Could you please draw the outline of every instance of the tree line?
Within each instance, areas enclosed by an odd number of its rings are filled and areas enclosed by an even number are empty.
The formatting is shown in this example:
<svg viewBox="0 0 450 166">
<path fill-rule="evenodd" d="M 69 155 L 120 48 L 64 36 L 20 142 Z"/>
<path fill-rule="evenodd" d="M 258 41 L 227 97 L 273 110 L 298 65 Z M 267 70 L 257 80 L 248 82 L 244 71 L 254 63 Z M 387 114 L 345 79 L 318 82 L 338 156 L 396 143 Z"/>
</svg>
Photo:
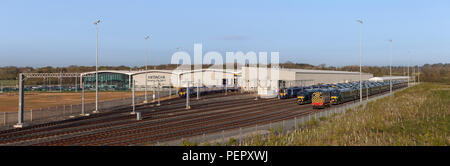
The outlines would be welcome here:
<svg viewBox="0 0 450 166">
<path fill-rule="evenodd" d="M 95 71 L 95 66 L 77 66 L 74 65 L 66 67 L 55 67 L 49 66 L 36 68 L 30 67 L 18 67 L 12 66 L 0 67 L 0 80 L 16 80 L 19 73 L 80 73 L 84 72 Z M 426 64 L 422 66 L 412 66 L 408 69 L 411 76 L 426 82 L 438 82 L 450 84 L 450 63 L 439 63 L 437 64 Z M 348 71 L 359 72 L 359 66 L 355 65 L 344 66 L 342 67 L 327 66 L 326 64 L 314 65 L 299 63 L 286 62 L 279 65 L 282 68 L 304 69 L 323 70 L 327 70 Z M 389 75 L 389 66 L 362 66 L 362 72 L 368 73 L 372 73 L 375 77 L 380 76 L 385 76 Z M 125 66 L 100 66 L 98 70 L 144 70 L 146 66 L 137 66 L 133 67 Z M 404 66 L 392 66 L 392 76 L 407 76 L 408 68 Z M 169 70 L 173 70 L 179 66 L 175 64 L 163 64 L 165 65 L 147 66 L 148 69 Z M 31 79 L 27 80 L 27 84 L 34 84 L 39 85 L 44 83 L 44 80 L 40 79 Z M 50 83 L 58 83 L 59 79 L 54 79 L 47 81 Z M 67 81 L 76 81 L 72 78 L 66 78 Z M 203 68 L 207 68 L 211 65 L 203 65 Z M 191 69 L 195 68 L 192 64 Z M 237 66 L 235 63 L 235 69 Z"/>
</svg>

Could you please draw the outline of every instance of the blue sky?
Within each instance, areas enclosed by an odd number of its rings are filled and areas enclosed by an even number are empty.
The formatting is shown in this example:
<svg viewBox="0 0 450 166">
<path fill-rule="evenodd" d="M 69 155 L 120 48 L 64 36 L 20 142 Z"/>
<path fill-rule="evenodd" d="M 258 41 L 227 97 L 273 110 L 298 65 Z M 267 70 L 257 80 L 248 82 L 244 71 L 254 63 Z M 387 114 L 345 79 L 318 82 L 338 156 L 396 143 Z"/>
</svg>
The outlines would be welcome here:
<svg viewBox="0 0 450 166">
<path fill-rule="evenodd" d="M 450 1 L 446 0 L 421 1 L 411 0 L 383 0 L 363 1 L 359 0 L 321 1 L 281 0 L 277 1 L 255 0 L 244 1 L 240 0 L 213 1 L 209 0 L 173 1 L 166 0 L 156 1 L 111 0 L 105 1 L 61 0 L 3 0 L 0 9 L 0 66 L 27 66 L 38 67 L 42 66 L 95 65 L 95 27 L 92 23 L 97 19 L 101 19 L 100 30 L 100 65 L 114 65 L 139 66 L 144 64 L 146 44 L 144 36 L 150 34 L 150 64 L 170 64 L 170 58 L 178 46 L 193 55 L 193 43 L 203 43 L 203 53 L 210 51 L 218 51 L 224 55 L 226 51 L 280 51 L 280 62 L 289 61 L 301 63 L 336 65 L 340 66 L 359 64 L 359 24 L 355 20 L 361 17 L 365 22 L 363 26 L 363 65 L 389 65 L 389 39 L 393 39 L 393 65 L 407 65 L 409 50 L 412 58 L 412 64 L 437 63 L 450 63 Z"/>
</svg>

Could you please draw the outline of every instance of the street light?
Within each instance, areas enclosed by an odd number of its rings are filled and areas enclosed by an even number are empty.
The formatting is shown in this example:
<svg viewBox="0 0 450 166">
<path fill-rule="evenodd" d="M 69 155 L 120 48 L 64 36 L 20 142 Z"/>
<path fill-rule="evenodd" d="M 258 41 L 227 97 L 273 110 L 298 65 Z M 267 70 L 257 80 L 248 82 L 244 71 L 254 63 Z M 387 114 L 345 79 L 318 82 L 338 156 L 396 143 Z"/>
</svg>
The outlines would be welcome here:
<svg viewBox="0 0 450 166">
<path fill-rule="evenodd" d="M 391 42 L 390 49 L 390 94 L 392 94 L 392 40 L 389 40 L 390 44 Z"/>
<path fill-rule="evenodd" d="M 146 55 L 145 68 L 146 72 L 145 70 L 145 98 L 144 103 L 147 103 L 148 102 L 147 97 L 147 89 L 148 75 L 147 70 L 148 70 L 147 66 L 148 68 L 148 63 L 149 47 L 149 42 L 147 45 Z M 149 37 L 150 36 L 146 36 L 144 39 L 148 41 Z"/>
<path fill-rule="evenodd" d="M 407 82 L 408 88 L 410 86 L 409 82 L 410 84 L 410 79 L 409 70 L 411 58 L 410 53 L 410 51 L 408 51 L 408 56 L 409 58 L 407 70 L 408 80 L 408 84 Z"/>
<path fill-rule="evenodd" d="M 360 89 L 360 102 L 362 102 L 362 27 L 363 21 L 361 19 L 357 19 L 359 20 L 355 20 L 360 23 L 360 79 L 359 83 Z"/>
<path fill-rule="evenodd" d="M 93 113 L 97 113 L 99 112 L 98 109 L 98 25 L 100 22 L 100 20 L 95 21 L 94 23 L 96 27 L 96 96 L 95 111 L 94 109 Z"/>
</svg>

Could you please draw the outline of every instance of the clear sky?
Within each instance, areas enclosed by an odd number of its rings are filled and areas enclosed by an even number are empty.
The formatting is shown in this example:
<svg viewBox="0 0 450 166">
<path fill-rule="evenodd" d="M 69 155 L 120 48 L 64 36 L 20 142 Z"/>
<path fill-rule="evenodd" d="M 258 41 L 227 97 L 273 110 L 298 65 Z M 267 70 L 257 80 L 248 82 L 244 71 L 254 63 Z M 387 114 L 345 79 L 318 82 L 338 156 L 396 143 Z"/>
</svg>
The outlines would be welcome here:
<svg viewBox="0 0 450 166">
<path fill-rule="evenodd" d="M 144 64 L 146 44 L 144 36 L 150 34 L 150 64 L 170 64 L 170 57 L 178 47 L 192 54 L 194 43 L 202 43 L 204 53 L 208 51 L 220 51 L 224 56 L 226 51 L 280 51 L 280 62 L 288 61 L 302 63 L 336 65 L 340 66 L 359 64 L 359 24 L 355 20 L 360 17 L 365 21 L 363 25 L 363 65 L 389 65 L 389 39 L 393 39 L 393 65 L 404 65 L 408 63 L 408 50 L 412 58 L 412 64 L 437 63 L 450 63 L 450 0 L 444 0 L 338 0 L 321 1 L 283 0 L 272 1 L 264 0 L 226 0 L 220 1 L 203 0 L 175 1 L 163 0 L 159 1 L 107 0 L 102 1 L 82 0 L 2 0 L 0 7 L 0 66 L 26 66 L 39 67 L 44 66 L 95 65 L 95 27 L 92 23 L 97 19 L 104 21 L 99 25 L 100 33 L 100 65 L 114 65 L 139 66 Z"/>
</svg>

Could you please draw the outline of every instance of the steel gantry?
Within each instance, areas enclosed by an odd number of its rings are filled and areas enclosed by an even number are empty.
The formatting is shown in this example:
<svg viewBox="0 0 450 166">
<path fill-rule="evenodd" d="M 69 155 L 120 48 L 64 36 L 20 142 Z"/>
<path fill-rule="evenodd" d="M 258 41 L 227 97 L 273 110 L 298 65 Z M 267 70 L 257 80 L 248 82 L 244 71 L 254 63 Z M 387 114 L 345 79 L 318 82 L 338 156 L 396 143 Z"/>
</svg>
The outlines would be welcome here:
<svg viewBox="0 0 450 166">
<path fill-rule="evenodd" d="M 19 96 L 18 119 L 18 123 L 13 127 L 18 128 L 24 127 L 23 126 L 24 122 L 24 81 L 29 78 L 75 78 L 80 77 L 80 83 L 82 79 L 82 74 L 78 73 L 20 73 L 18 78 L 19 82 Z M 83 89 L 83 96 L 84 94 L 84 87 Z"/>
</svg>

